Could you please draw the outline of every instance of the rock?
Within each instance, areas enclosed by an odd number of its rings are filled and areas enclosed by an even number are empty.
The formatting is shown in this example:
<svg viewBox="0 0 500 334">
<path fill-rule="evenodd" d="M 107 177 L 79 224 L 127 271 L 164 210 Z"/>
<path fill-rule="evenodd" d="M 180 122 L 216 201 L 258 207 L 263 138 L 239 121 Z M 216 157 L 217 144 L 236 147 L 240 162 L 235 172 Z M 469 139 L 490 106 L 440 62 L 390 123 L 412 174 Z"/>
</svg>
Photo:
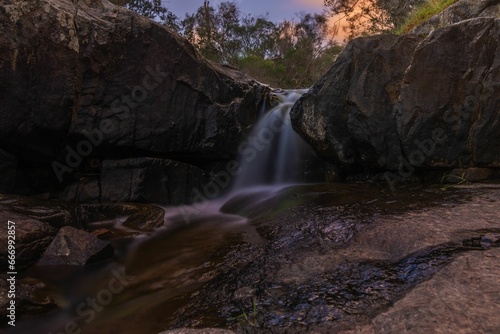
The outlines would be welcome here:
<svg viewBox="0 0 500 334">
<path fill-rule="evenodd" d="M 189 328 L 182 328 L 178 329 L 170 330 L 159 333 L 160 334 L 234 334 L 235 332 L 226 329 L 212 328 L 195 329 Z"/>
<path fill-rule="evenodd" d="M 73 204 L 49 200 L 45 200 L 37 198 L 12 195 L 4 195 L 0 194 L 0 208 L 7 218 L 11 215 L 19 215 L 28 217 L 48 224 L 58 229 L 64 226 L 71 226 L 77 228 L 83 228 L 85 225 L 86 219 L 85 215 L 80 206 Z"/>
<path fill-rule="evenodd" d="M 100 240 L 94 235 L 90 233 L 70 227 L 62 227 L 52 242 L 43 254 L 41 258 L 37 263 L 38 266 L 84 266 L 85 264 L 108 259 L 113 255 L 113 249 L 110 243 L 106 241 Z"/>
<path fill-rule="evenodd" d="M 489 179 L 493 174 L 492 169 L 484 168 L 460 168 L 451 170 L 449 174 L 444 181 L 451 183 L 476 182 L 483 181 Z"/>
<path fill-rule="evenodd" d="M 0 148 L 11 152 L 24 168 L 38 167 L 52 175 L 49 179 L 40 171 L 48 183 L 38 193 L 62 187 L 73 181 L 79 172 L 99 173 L 99 167 L 94 165 L 94 161 L 131 158 L 139 155 L 166 158 L 176 157 L 215 160 L 226 160 L 237 153 L 237 147 L 246 129 L 254 123 L 269 88 L 231 68 L 206 61 L 188 41 L 166 28 L 131 11 L 104 1 L 98 6 L 86 1 L 56 0 L 39 0 L 33 2 L 6 0 L 0 3 L 0 23 L 3 32 L 0 38 L 0 92 L 1 115 L 0 134 Z M 86 197 L 96 195 L 93 187 Z"/>
<path fill-rule="evenodd" d="M 375 173 L 383 171 L 397 172 L 401 177 L 409 177 L 415 170 L 446 169 L 462 167 L 500 167 L 500 125 L 499 100 L 495 98 L 500 92 L 498 80 L 500 73 L 500 44 L 498 38 L 500 31 L 500 19 L 478 18 L 437 29 L 426 38 L 420 35 L 388 36 L 373 36 L 352 41 L 327 73 L 296 104 L 292 110 L 292 122 L 294 127 L 319 154 L 336 165 L 347 175 L 362 172 Z"/>
<path fill-rule="evenodd" d="M 7 236 L 8 221 L 14 221 L 16 229 L 16 267 L 20 270 L 27 268 L 39 259 L 41 255 L 50 244 L 56 235 L 59 229 L 64 226 L 72 226 L 76 228 L 81 228 L 85 226 L 88 218 L 84 210 L 77 205 L 62 203 L 34 198 L 11 195 L 0 195 L 0 243 L 0 267 L 2 270 L 6 268 L 7 260 L 7 247 L 8 243 Z"/>
<path fill-rule="evenodd" d="M 0 193 L 11 192 L 15 188 L 16 180 L 17 158 L 13 155 L 1 149 L 0 150 Z"/>
<path fill-rule="evenodd" d="M 100 239 L 105 239 L 111 237 L 113 233 L 109 230 L 104 228 L 101 228 L 97 229 L 91 231 L 93 232 L 90 232 Z"/>
<path fill-rule="evenodd" d="M 398 158 L 401 154 L 400 143 L 392 117 L 392 112 L 406 68 L 410 65 L 411 56 L 422 38 L 410 35 L 399 37 L 387 35 L 357 39 L 351 42 L 326 74 L 296 103 L 291 112 L 292 122 L 295 130 L 324 158 L 335 163 L 342 169 L 351 171 L 382 167 L 387 164 L 391 168 L 397 168 Z M 379 161 L 382 156 L 387 161 Z"/>
<path fill-rule="evenodd" d="M 59 198 L 65 201 L 79 203 L 99 203 L 101 194 L 101 188 L 100 181 L 95 179 L 85 178 L 81 178 L 79 181 L 72 184 L 67 187 L 61 194 Z"/>
<path fill-rule="evenodd" d="M 150 231 L 155 228 L 160 227 L 164 225 L 164 220 L 165 212 L 162 208 L 155 206 L 145 206 L 142 210 L 129 216 L 123 225 L 129 227 L 143 231 Z"/>
<path fill-rule="evenodd" d="M 16 322 L 20 319 L 24 319 L 38 315 L 44 314 L 58 307 L 54 299 L 44 291 L 45 284 L 32 277 L 27 277 L 19 280 L 17 276 L 16 285 Z M 10 303 L 10 299 L 8 298 L 9 284 L 7 280 L 10 276 L 2 274 L 0 278 L 0 324 L 4 324 L 9 321 L 7 309 Z"/>
<path fill-rule="evenodd" d="M 39 259 L 42 253 L 51 242 L 56 235 L 58 230 L 49 224 L 25 215 L 18 214 L 8 210 L 4 206 L 0 206 L 0 235 L 0 267 L 3 273 L 6 271 L 8 262 L 8 244 L 7 223 L 9 220 L 15 222 L 15 248 L 16 252 L 15 269 L 20 270 L 32 264 Z"/>
<path fill-rule="evenodd" d="M 462 21 L 479 17 L 498 17 L 500 13 L 500 0 L 459 0 L 438 14 L 411 30 L 411 33 L 418 34 L 426 34 L 438 28 L 460 22 Z"/>
<path fill-rule="evenodd" d="M 135 159 L 113 160 L 108 160 L 103 162 L 101 177 L 101 202 L 136 202 L 157 203 L 174 204 L 191 203 L 195 194 L 193 190 L 202 188 L 207 179 L 202 170 L 193 166 L 170 160 L 146 158 L 133 158 Z"/>
</svg>

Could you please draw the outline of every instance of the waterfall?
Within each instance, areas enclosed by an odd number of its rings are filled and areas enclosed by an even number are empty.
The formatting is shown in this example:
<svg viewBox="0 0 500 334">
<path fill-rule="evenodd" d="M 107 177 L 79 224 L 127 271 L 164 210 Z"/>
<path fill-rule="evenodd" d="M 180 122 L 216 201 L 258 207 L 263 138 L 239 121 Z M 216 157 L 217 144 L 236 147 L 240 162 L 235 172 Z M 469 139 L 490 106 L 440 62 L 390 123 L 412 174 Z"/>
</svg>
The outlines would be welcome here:
<svg viewBox="0 0 500 334">
<path fill-rule="evenodd" d="M 279 101 L 275 107 L 261 117 L 246 140 L 239 146 L 241 172 L 234 181 L 233 189 L 237 190 L 253 186 L 285 184 L 300 181 L 300 175 L 301 153 L 304 149 L 305 144 L 302 139 L 292 128 L 290 117 L 290 111 L 294 103 L 308 90 L 287 90 L 274 93 Z"/>
</svg>

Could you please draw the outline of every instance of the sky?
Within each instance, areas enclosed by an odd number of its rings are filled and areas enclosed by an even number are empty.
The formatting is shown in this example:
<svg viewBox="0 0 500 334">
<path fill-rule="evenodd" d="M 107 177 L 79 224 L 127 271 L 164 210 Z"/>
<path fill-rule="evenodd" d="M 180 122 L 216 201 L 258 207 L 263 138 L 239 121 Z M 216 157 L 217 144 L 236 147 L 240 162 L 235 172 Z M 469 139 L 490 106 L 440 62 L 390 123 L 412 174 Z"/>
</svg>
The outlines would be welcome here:
<svg viewBox="0 0 500 334">
<path fill-rule="evenodd" d="M 290 19 L 295 18 L 297 13 L 303 12 L 322 13 L 323 9 L 323 0 L 235 0 L 242 12 L 257 15 L 263 15 L 268 14 L 268 18 L 273 21 L 278 22 L 284 19 Z M 203 5 L 204 0 L 162 0 L 163 4 L 170 10 L 180 18 L 184 18 L 186 13 L 193 13 L 199 7 Z M 215 6 L 223 0 L 211 0 L 210 5 Z"/>
</svg>

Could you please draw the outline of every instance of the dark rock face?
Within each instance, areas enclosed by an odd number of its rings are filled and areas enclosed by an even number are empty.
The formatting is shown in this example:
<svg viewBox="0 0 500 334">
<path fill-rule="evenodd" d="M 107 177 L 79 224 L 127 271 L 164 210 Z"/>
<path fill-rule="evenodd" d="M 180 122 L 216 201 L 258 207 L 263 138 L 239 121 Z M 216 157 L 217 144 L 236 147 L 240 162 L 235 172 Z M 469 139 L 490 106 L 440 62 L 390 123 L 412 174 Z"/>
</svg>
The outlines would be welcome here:
<svg viewBox="0 0 500 334">
<path fill-rule="evenodd" d="M 15 186 L 16 175 L 17 163 L 17 158 L 11 154 L 0 149 L 0 175 L 2 175 L 0 178 L 0 192 L 9 192 L 13 190 Z"/>
<path fill-rule="evenodd" d="M 0 24 L 3 33 L 0 37 L 0 89 L 1 121 L 0 128 L 0 147 L 14 155 L 28 171 L 38 168 L 49 173 L 52 182 L 33 189 L 32 192 L 43 192 L 60 185 L 61 180 L 81 171 L 99 173 L 99 163 L 106 159 L 138 157 L 192 157 L 216 160 L 226 159 L 235 154 L 244 130 L 254 122 L 268 88 L 235 70 L 208 62 L 184 39 L 162 26 L 123 8 L 115 6 L 106 1 L 45 0 L 27 1 L 5 0 L 0 5 Z M 0 169 L 4 166 L 2 154 L 0 158 Z M 95 189 L 88 193 L 91 198 L 95 196 Z"/>
<path fill-rule="evenodd" d="M 70 227 L 62 227 L 58 233 L 37 263 L 40 266 L 55 266 L 59 265 L 82 266 L 89 263 L 110 258 L 113 254 L 113 249 L 110 243 L 99 239 L 94 235 L 90 233 Z"/>
<path fill-rule="evenodd" d="M 137 159 L 116 160 L 103 162 L 101 176 L 101 201 L 106 202 L 152 202 L 176 204 L 187 203 L 191 203 L 193 194 L 192 188 L 201 188 L 207 179 L 202 170 L 193 166 L 169 160 L 136 158 Z"/>
<path fill-rule="evenodd" d="M 377 36 L 358 39 L 350 43 L 334 65 L 315 86 L 297 102 L 292 111 L 292 122 L 296 130 L 324 157 L 339 166 L 345 173 L 395 171 L 404 177 L 416 169 L 483 167 L 500 167 L 500 159 L 500 132 L 499 93 L 500 64 L 499 51 L 500 19 L 482 18 L 466 21 L 436 30 L 426 38 L 420 35 L 390 36 Z"/>
</svg>

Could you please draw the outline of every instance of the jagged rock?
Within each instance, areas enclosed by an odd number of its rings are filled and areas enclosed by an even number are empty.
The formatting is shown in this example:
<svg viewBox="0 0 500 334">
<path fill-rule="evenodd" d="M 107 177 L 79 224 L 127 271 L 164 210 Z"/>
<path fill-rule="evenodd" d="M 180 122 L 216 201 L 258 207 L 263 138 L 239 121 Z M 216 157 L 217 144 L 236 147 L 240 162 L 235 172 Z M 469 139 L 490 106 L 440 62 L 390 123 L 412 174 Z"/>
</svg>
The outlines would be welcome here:
<svg viewBox="0 0 500 334">
<path fill-rule="evenodd" d="M 267 87 L 231 68 L 206 61 L 188 41 L 163 26 L 122 7 L 112 5 L 107 1 L 40 0 L 35 1 L 5 0 L 0 3 L 0 24 L 2 31 L 0 38 L 0 106 L 0 148 L 13 153 L 25 169 L 36 167 L 51 173 L 51 178 L 42 177 L 52 182 L 36 189 L 38 193 L 60 187 L 60 181 L 67 183 L 79 178 L 78 171 L 100 172 L 97 161 L 145 156 L 177 157 L 216 160 L 223 160 L 235 154 L 244 131 L 255 121 L 261 104 L 269 91 Z"/>
<path fill-rule="evenodd" d="M 201 189 L 207 178 L 202 170 L 193 166 L 170 160 L 146 158 L 134 158 L 136 159 L 113 160 L 108 160 L 103 162 L 101 177 L 101 202 L 137 202 L 175 204 L 190 203 L 193 199 L 194 194 L 193 189 Z"/>
<path fill-rule="evenodd" d="M 411 33 L 420 34 L 426 34 L 438 28 L 457 23 L 469 19 L 480 17 L 500 17 L 500 0 L 459 0 L 438 14 L 411 30 Z"/>
<path fill-rule="evenodd" d="M 88 263 L 104 260 L 110 258 L 113 254 L 113 249 L 110 243 L 99 239 L 94 235 L 90 233 L 70 227 L 62 227 L 58 233 L 37 263 L 40 266 L 49 266 L 64 265 L 83 266 Z"/>
<path fill-rule="evenodd" d="M 438 29 L 429 35 L 379 36 L 357 39 L 350 43 L 329 71 L 297 102 L 292 111 L 292 122 L 294 127 L 323 157 L 339 166 L 344 173 L 394 171 L 406 178 L 416 169 L 487 167 L 500 167 L 500 125 L 499 100 L 500 50 L 500 19 L 477 18 Z"/>
</svg>

